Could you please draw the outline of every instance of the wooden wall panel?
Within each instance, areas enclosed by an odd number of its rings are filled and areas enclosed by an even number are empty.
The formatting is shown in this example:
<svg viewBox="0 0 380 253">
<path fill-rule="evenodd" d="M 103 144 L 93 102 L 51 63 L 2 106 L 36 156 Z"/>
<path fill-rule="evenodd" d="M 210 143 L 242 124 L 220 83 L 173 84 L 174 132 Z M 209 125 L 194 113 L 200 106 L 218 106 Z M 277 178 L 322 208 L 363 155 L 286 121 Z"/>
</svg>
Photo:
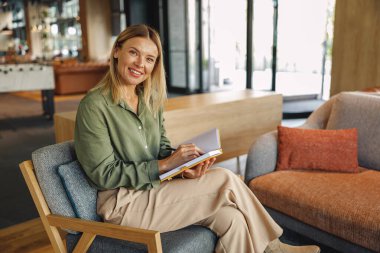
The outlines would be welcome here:
<svg viewBox="0 0 380 253">
<path fill-rule="evenodd" d="M 361 90 L 368 87 L 380 86 L 380 1 L 376 0 L 336 0 L 335 15 L 332 68 L 331 89 L 331 96 L 342 91 Z"/>
<path fill-rule="evenodd" d="M 111 17 L 111 11 L 110 2 L 107 0 L 98 0 L 94 5 L 94 1 L 88 0 L 80 0 L 80 19 L 82 30 L 82 36 L 83 52 L 84 60 L 86 61 L 90 60 L 95 61 L 99 60 L 104 61 L 108 59 L 112 44 Z"/>
</svg>

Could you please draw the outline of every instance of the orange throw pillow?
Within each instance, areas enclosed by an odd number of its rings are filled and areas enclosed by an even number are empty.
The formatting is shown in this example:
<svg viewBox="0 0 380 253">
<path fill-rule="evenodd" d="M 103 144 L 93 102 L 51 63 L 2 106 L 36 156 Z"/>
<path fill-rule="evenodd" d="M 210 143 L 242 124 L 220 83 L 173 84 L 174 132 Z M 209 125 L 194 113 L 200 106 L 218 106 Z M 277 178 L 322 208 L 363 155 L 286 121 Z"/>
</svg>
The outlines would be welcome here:
<svg viewBox="0 0 380 253">
<path fill-rule="evenodd" d="M 322 130 L 291 128 L 278 126 L 278 149 L 277 170 L 287 170 L 310 169 L 340 172 L 359 172 L 358 165 L 358 136 L 356 127 L 352 129 L 332 130 Z"/>
</svg>

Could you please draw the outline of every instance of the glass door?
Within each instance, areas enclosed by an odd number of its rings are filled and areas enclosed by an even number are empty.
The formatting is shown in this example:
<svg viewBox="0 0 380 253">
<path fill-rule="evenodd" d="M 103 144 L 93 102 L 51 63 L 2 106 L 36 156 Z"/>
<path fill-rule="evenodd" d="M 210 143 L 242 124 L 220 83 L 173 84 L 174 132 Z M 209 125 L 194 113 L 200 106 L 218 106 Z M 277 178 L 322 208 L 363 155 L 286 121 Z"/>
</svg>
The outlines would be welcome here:
<svg viewBox="0 0 380 253">
<path fill-rule="evenodd" d="M 322 75 L 324 63 L 326 32 L 326 23 L 328 12 L 328 0 L 321 0 L 317 1 L 307 0 L 287 0 L 285 1 L 279 1 L 278 10 L 277 59 L 276 86 L 276 91 L 286 96 L 309 95 L 320 95 L 322 91 Z"/>
<path fill-rule="evenodd" d="M 272 1 L 264 0 L 255 0 L 253 10 L 253 54 L 252 58 L 253 64 L 252 85 L 253 89 L 258 90 L 272 90 L 272 67 L 273 59 L 272 55 L 273 51 L 274 26 L 274 22 L 276 18 L 274 15 L 274 4 Z"/>
<path fill-rule="evenodd" d="M 204 86 L 209 88 L 210 91 L 246 89 L 246 61 L 247 49 L 246 45 L 247 37 L 247 0 L 237 0 L 233 1 L 227 0 L 202 0 L 202 46 L 203 50 L 202 57 L 202 72 Z"/>
<path fill-rule="evenodd" d="M 255 0 L 253 13 L 253 59 L 252 87 L 256 90 L 274 90 L 287 96 L 308 96 L 328 98 L 330 86 L 331 56 L 335 0 L 324 0 L 318 1 L 306 0 L 289 0 L 285 1 L 275 0 L 271 1 L 265 0 Z"/>
</svg>

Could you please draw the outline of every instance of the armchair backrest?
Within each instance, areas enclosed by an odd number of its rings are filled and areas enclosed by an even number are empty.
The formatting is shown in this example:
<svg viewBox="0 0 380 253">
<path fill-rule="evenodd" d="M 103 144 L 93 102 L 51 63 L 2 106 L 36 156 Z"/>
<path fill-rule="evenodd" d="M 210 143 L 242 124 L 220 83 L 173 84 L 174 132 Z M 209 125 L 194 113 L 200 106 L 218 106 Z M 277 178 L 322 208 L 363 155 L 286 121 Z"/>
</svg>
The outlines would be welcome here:
<svg viewBox="0 0 380 253">
<path fill-rule="evenodd" d="M 375 94 L 370 94 L 362 92 L 342 92 L 332 97 L 316 110 L 312 113 L 303 125 L 298 128 L 319 129 L 337 129 L 358 128 L 358 157 L 359 165 L 369 169 L 380 170 L 380 156 L 377 154 L 380 149 L 380 96 Z M 277 155 L 277 131 L 273 131 L 260 136 L 253 144 L 248 153 L 245 176 L 247 183 L 254 178 L 274 171 L 276 167 Z"/>
<path fill-rule="evenodd" d="M 99 220 L 96 211 L 96 189 L 90 187 L 83 172 L 81 172 L 79 163 L 76 160 L 76 156 L 74 148 L 73 141 L 69 141 L 62 143 L 56 144 L 44 147 L 37 150 L 32 153 L 32 161 L 26 161 L 20 164 L 21 170 L 38 211 L 42 222 L 55 252 L 66 252 L 66 248 L 62 239 L 62 231 L 56 227 L 51 225 L 51 221 L 48 220 L 50 215 L 54 214 L 67 217 L 76 217 L 83 218 L 78 213 L 73 202 L 75 201 L 68 191 L 71 183 L 71 188 L 75 187 L 75 191 L 83 195 L 77 202 L 84 203 L 81 210 L 86 209 L 85 219 L 90 220 Z M 72 179 L 71 182 L 65 182 L 61 175 L 69 175 L 69 180 Z M 88 195 L 92 200 L 92 205 L 82 199 L 89 199 Z M 74 231 L 66 230 L 70 233 L 77 233 Z"/>
<path fill-rule="evenodd" d="M 37 178 L 43 194 L 50 209 L 53 214 L 69 217 L 75 217 L 87 220 L 101 221 L 100 217 L 96 214 L 96 206 L 97 192 L 96 188 L 92 187 L 88 181 L 86 176 L 76 158 L 73 142 L 69 141 L 44 147 L 32 153 L 32 158 Z"/>
<path fill-rule="evenodd" d="M 378 153 L 380 149 L 380 96 L 375 94 L 360 92 L 342 92 L 337 97 L 332 107 L 326 129 L 338 129 L 357 128 L 358 132 L 358 155 L 359 165 L 369 169 L 380 170 L 380 157 Z"/>
<path fill-rule="evenodd" d="M 67 195 L 63 184 L 58 174 L 58 168 L 59 166 L 76 160 L 75 150 L 72 141 L 71 141 L 43 147 L 37 150 L 32 153 L 32 159 L 38 182 L 46 201 L 52 213 L 68 217 L 76 217 L 74 210 Z"/>
<path fill-rule="evenodd" d="M 35 170 L 32 161 L 28 160 L 21 163 L 20 168 L 29 190 L 38 211 L 41 220 L 53 248 L 54 252 L 65 253 L 67 252 L 66 247 L 63 240 L 61 234 L 63 232 L 54 226 L 51 226 L 48 220 L 48 216 L 52 213 L 51 212 L 45 199 L 36 177 Z"/>
<path fill-rule="evenodd" d="M 331 112 L 333 106 L 339 94 L 332 97 L 327 101 L 324 103 L 319 107 L 309 116 L 304 124 L 300 126 L 300 128 L 317 129 L 325 129 L 327 125 Z"/>
</svg>

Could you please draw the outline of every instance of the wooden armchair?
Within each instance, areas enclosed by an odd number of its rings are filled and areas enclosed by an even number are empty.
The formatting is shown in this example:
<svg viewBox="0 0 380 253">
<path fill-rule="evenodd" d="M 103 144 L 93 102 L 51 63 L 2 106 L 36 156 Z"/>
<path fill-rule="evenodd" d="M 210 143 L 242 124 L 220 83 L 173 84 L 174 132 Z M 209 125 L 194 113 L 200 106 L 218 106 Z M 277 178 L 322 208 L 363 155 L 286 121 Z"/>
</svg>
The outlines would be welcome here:
<svg viewBox="0 0 380 253">
<path fill-rule="evenodd" d="M 164 233 L 161 240 L 160 232 L 117 225 L 96 221 L 97 216 L 94 202 L 89 208 L 94 214 L 95 220 L 86 220 L 82 218 L 75 218 L 82 215 L 71 205 L 73 196 L 65 194 L 68 182 L 62 182 L 68 178 L 63 178 L 57 173 L 62 165 L 74 172 L 75 180 L 83 176 L 70 165 L 76 158 L 72 142 L 66 142 L 45 147 L 32 153 L 33 162 L 29 160 L 21 163 L 20 167 L 41 219 L 55 252 L 88 252 L 108 252 L 155 252 L 159 253 L 163 252 L 213 252 L 216 241 L 216 235 L 206 228 L 198 226 L 191 226 L 176 231 Z M 74 185 L 79 188 L 87 181 L 82 181 L 80 186 Z M 68 230 L 65 233 L 62 229 Z"/>
</svg>

